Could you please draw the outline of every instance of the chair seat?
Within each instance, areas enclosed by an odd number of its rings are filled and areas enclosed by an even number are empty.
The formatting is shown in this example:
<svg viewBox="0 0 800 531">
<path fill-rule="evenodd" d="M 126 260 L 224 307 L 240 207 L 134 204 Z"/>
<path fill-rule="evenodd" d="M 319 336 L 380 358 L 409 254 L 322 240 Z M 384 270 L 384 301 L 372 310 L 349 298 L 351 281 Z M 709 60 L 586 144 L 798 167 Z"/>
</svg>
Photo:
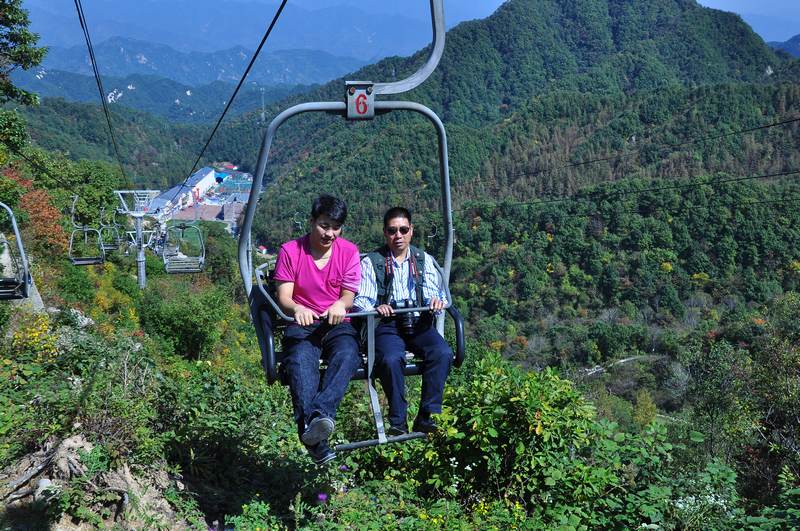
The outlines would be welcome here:
<svg viewBox="0 0 800 531">
<path fill-rule="evenodd" d="M 182 257 L 180 258 L 175 257 L 169 258 L 165 261 L 165 270 L 169 273 L 187 273 L 202 272 L 204 260 L 197 257 Z"/>
<path fill-rule="evenodd" d="M 82 266 L 95 265 L 103 264 L 105 260 L 101 257 L 81 257 L 79 258 L 70 258 L 72 265 Z"/>
</svg>

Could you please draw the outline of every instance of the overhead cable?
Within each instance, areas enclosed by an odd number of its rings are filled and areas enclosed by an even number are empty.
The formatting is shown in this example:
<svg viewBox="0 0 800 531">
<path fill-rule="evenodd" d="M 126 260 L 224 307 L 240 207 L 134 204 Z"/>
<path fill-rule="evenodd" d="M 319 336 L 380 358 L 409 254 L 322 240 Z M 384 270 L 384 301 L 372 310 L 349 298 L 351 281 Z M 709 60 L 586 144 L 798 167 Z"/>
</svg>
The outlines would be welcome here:
<svg viewBox="0 0 800 531">
<path fill-rule="evenodd" d="M 81 0 L 74 0 L 83 34 L 86 42 L 92 68 L 97 86 L 100 96 L 104 114 L 106 119 L 115 154 L 121 170 L 123 178 L 128 181 L 119 148 L 114 131 L 105 93 L 94 52 L 93 46 L 83 10 Z"/>
<path fill-rule="evenodd" d="M 636 150 L 625 152 L 619 152 L 613 155 L 602 157 L 578 161 L 576 162 L 528 172 L 522 172 L 511 174 L 511 177 L 534 176 L 552 173 L 556 171 L 566 169 L 627 158 L 640 154 L 646 148 L 650 148 L 654 147 L 661 150 L 674 149 L 694 144 L 707 142 L 720 139 L 749 133 L 770 128 L 783 126 L 794 123 L 800 122 L 800 116 L 791 118 L 772 123 L 720 134 L 702 137 L 697 137 L 673 144 L 664 142 L 642 147 Z"/>
<path fill-rule="evenodd" d="M 266 42 L 278 20 L 288 0 L 282 0 L 282 1 L 275 13 L 271 22 L 260 42 L 249 63 L 238 83 L 232 95 L 229 99 L 222 113 L 216 123 L 211 133 L 200 152 L 191 169 L 181 185 L 173 196 L 170 201 L 174 201 L 183 186 L 194 173 L 206 150 L 210 144 L 237 95 L 244 83 L 260 52 Z"/>
</svg>

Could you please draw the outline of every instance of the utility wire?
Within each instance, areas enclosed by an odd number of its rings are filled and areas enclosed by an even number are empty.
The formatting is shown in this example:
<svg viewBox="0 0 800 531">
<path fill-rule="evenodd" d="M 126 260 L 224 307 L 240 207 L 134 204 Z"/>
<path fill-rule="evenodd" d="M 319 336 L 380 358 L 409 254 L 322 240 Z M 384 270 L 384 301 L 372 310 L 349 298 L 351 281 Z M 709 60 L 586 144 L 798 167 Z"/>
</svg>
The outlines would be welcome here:
<svg viewBox="0 0 800 531">
<path fill-rule="evenodd" d="M 74 188 L 59 177 L 55 176 L 49 169 L 40 162 L 32 159 L 21 150 L 14 146 L 3 142 L 4 145 L 13 153 L 23 159 L 29 164 L 40 171 L 45 174 L 59 184 L 73 195 L 81 195 L 75 192 Z"/>
<path fill-rule="evenodd" d="M 96 59 L 91 39 L 82 6 L 81 0 L 74 0 L 83 34 L 86 42 L 92 68 L 100 96 L 103 109 L 116 156 L 118 162 L 124 179 L 128 180 L 123 164 L 119 148 L 114 131 L 110 114 L 106 99 L 106 94 L 103 86 Z"/>
<path fill-rule="evenodd" d="M 232 95 L 229 99 L 223 111 L 206 142 L 199 154 L 187 176 L 170 201 L 174 201 L 181 189 L 196 170 L 199 163 L 219 128 L 223 120 L 244 83 L 257 58 L 278 20 L 288 0 L 283 0 L 276 11 L 271 22 L 260 43 L 253 55 L 245 71 L 241 77 Z"/>
<path fill-rule="evenodd" d="M 619 152 L 613 155 L 591 159 L 584 160 L 576 162 L 528 172 L 523 172 L 512 174 L 511 177 L 533 176 L 552 173 L 556 171 L 604 162 L 628 158 L 639 154 L 646 148 L 650 148 L 654 147 L 661 150 L 674 149 L 694 144 L 707 142 L 757 131 L 787 125 L 793 123 L 800 122 L 800 117 L 795 117 L 781 121 L 736 131 L 703 137 L 698 137 L 674 144 L 666 143 L 660 143 L 648 146 L 643 146 L 636 150 L 628 152 Z"/>
<path fill-rule="evenodd" d="M 659 186 L 633 190 L 612 191 L 604 192 L 589 192 L 586 197 L 579 197 L 573 196 L 558 198 L 519 202 L 493 203 L 493 206 L 509 207 L 522 206 L 533 206 L 541 204 L 545 204 L 571 202 L 584 202 L 594 200 L 596 201 L 611 197 L 640 194 L 650 192 L 680 189 L 689 189 L 707 185 L 722 184 L 752 180 L 785 177 L 800 174 L 800 170 L 790 170 L 785 172 L 709 180 L 705 180 L 697 179 L 693 182 L 673 185 Z M 459 211 L 472 210 L 481 206 L 475 207 L 464 207 L 454 210 Z"/>
</svg>

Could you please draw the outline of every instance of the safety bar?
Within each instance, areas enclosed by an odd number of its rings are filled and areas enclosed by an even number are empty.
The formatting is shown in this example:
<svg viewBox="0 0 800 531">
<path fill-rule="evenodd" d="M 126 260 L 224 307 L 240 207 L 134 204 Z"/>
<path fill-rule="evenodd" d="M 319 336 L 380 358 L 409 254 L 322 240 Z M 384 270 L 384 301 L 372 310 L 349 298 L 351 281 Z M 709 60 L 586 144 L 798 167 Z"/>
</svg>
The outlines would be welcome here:
<svg viewBox="0 0 800 531">
<path fill-rule="evenodd" d="M 14 234 L 21 264 L 21 271 L 16 276 L 19 280 L 21 284 L 20 298 L 28 298 L 30 287 L 32 283 L 32 278 L 29 267 L 27 256 L 25 252 L 21 235 L 15 217 L 11 208 L 4 203 L 0 202 L 0 206 L 7 211 L 12 227 L 12 231 Z"/>
<path fill-rule="evenodd" d="M 374 439 L 336 445 L 334 449 L 337 452 L 341 452 L 354 450 L 381 445 L 387 443 L 403 442 L 411 440 L 427 438 L 427 434 L 419 432 L 412 432 L 396 436 L 386 437 L 384 441 L 378 439 Z"/>
<path fill-rule="evenodd" d="M 248 297 L 257 337 L 262 355 L 262 366 L 270 384 L 280 380 L 278 372 L 278 362 L 275 348 L 274 329 L 276 324 L 266 307 L 264 293 L 260 290 L 252 290 Z M 450 305 L 445 310 L 453 320 L 455 327 L 455 343 L 453 365 L 457 368 L 461 366 L 465 358 L 466 348 L 466 339 L 463 318 L 455 306 Z M 369 318 L 381 317 L 376 311 L 348 313 L 348 317 L 363 317 Z M 396 313 L 403 313 L 417 311 L 432 311 L 427 307 L 397 309 Z M 367 373 L 362 374 L 364 369 L 360 368 L 355 379 L 365 378 Z M 414 374 L 417 368 L 411 365 L 409 374 Z"/>
</svg>

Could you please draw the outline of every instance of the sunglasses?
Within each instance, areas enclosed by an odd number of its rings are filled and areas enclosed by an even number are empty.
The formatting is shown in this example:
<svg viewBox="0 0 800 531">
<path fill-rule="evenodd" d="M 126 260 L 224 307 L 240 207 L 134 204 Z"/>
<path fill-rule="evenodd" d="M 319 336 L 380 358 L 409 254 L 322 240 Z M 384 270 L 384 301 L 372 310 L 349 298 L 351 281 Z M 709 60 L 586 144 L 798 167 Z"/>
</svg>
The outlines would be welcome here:
<svg viewBox="0 0 800 531">
<path fill-rule="evenodd" d="M 408 226 L 396 227 L 392 226 L 394 227 L 389 227 L 385 228 L 385 231 L 388 235 L 393 236 L 399 231 L 401 235 L 405 235 L 409 233 L 410 229 L 410 227 Z"/>
</svg>

